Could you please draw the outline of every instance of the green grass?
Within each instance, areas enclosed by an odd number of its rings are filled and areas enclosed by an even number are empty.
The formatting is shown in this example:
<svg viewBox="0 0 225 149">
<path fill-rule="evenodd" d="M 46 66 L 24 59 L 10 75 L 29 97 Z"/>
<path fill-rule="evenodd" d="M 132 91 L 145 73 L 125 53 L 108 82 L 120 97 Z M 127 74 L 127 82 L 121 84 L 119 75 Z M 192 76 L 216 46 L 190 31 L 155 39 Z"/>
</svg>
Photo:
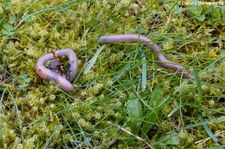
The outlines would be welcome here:
<svg viewBox="0 0 225 149">
<path fill-rule="evenodd" d="M 97 1 L 89 0 L 84 1 L 80 0 L 40 0 L 26 1 L 20 0 L 0 1 L 0 48 L 0 148 L 30 148 L 137 148 L 211 148 L 216 149 L 223 148 L 225 143 L 225 113 L 224 109 L 225 101 L 225 65 L 224 61 L 225 55 L 225 29 L 224 24 L 225 18 L 225 6 L 179 6 L 177 0 L 169 1 L 165 0 L 155 1 L 146 0 L 140 1 L 126 0 L 122 1 L 114 0 Z M 61 49 L 70 48 L 78 55 L 79 63 L 79 72 L 72 83 L 76 88 L 76 92 L 72 94 L 64 92 L 53 82 L 41 79 L 35 72 L 35 65 L 38 58 L 49 52 L 51 48 Z M 161 46 L 164 54 L 171 60 L 179 63 L 192 73 L 192 79 L 183 79 L 181 75 L 160 67 L 155 59 L 156 55 L 146 48 L 137 43 L 130 43 L 101 45 L 97 43 L 98 38 L 107 34 L 127 34 L 129 33 L 146 35 Z"/>
</svg>

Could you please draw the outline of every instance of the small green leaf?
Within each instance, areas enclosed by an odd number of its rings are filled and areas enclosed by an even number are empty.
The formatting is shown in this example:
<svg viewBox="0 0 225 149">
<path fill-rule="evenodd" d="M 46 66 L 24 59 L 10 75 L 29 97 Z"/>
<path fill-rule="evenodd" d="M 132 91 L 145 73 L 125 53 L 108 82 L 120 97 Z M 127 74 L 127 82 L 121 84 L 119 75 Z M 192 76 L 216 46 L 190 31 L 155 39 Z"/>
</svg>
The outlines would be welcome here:
<svg viewBox="0 0 225 149">
<path fill-rule="evenodd" d="M 138 99 L 134 100 L 129 100 L 127 104 L 127 108 L 128 116 L 132 118 L 139 119 L 141 119 L 143 116 L 142 106 Z"/>
<path fill-rule="evenodd" d="M 175 5 L 172 11 L 175 13 L 173 14 L 180 14 L 182 12 L 182 8 L 177 5 Z"/>
<path fill-rule="evenodd" d="M 222 13 L 220 8 L 214 8 L 212 12 L 211 10 L 212 19 L 215 23 L 216 22 L 221 20 L 221 17 Z"/>
<path fill-rule="evenodd" d="M 225 49 L 221 49 L 220 52 L 221 54 L 225 56 Z"/>
<path fill-rule="evenodd" d="M 5 24 L 4 27 L 4 29 L 8 31 L 12 31 L 13 30 L 13 26 L 9 24 Z"/>
<path fill-rule="evenodd" d="M 191 5 L 188 10 L 189 10 L 190 13 L 194 16 L 200 16 L 202 14 L 203 8 L 201 6 L 197 5 Z"/>
<path fill-rule="evenodd" d="M 25 82 L 30 82 L 31 80 L 28 75 L 22 75 L 21 77 L 24 81 Z"/>
<path fill-rule="evenodd" d="M 9 22 L 10 24 L 14 23 L 16 20 L 16 18 L 13 14 L 11 17 L 10 15 Z"/>
<path fill-rule="evenodd" d="M 201 21 L 201 22 L 205 20 L 205 15 L 200 15 L 202 16 L 194 16 L 197 20 Z"/>
<path fill-rule="evenodd" d="M 28 85 L 29 84 L 24 84 L 26 83 L 19 85 L 19 90 L 25 90 Z"/>
<path fill-rule="evenodd" d="M 225 5 L 223 6 L 221 6 L 222 11 L 224 11 L 225 13 Z"/>
<path fill-rule="evenodd" d="M 142 129 L 142 133 L 141 135 L 142 137 L 145 136 L 154 125 L 155 124 L 158 117 L 161 109 L 163 108 L 165 104 L 163 96 L 163 91 L 161 87 L 156 87 L 158 88 L 155 88 L 151 94 L 151 99 L 150 97 L 149 105 L 151 108 L 150 110 L 149 108 L 145 115 L 143 124 Z"/>
<path fill-rule="evenodd" d="M 163 146 L 174 145 L 179 145 L 180 143 L 180 141 L 179 134 L 175 132 L 173 132 L 171 133 L 166 135 L 162 135 L 154 144 L 155 145 Z"/>
<path fill-rule="evenodd" d="M 7 30 L 3 29 L 0 31 L 5 35 L 11 36 L 14 35 L 14 32 L 11 32 Z"/>
<path fill-rule="evenodd" d="M 129 123 L 127 124 L 131 127 L 132 133 L 137 134 L 140 132 L 141 124 L 142 124 L 143 112 L 142 106 L 138 99 L 134 100 L 129 100 L 127 104 L 127 109 L 126 107 L 128 115 L 128 116 L 130 119 Z"/>
<path fill-rule="evenodd" d="M 6 11 L 7 10 L 11 9 L 12 6 L 10 2 L 6 2 L 5 7 Z"/>
<path fill-rule="evenodd" d="M 25 90 L 31 80 L 31 78 L 29 78 L 29 76 L 25 74 L 26 75 L 22 75 L 20 78 L 22 79 L 21 83 L 22 82 L 19 86 L 20 91 L 21 90 Z"/>
<path fill-rule="evenodd" d="M 207 14 L 211 12 L 212 11 L 212 7 L 210 6 L 209 6 L 203 10 L 202 14 L 206 15 Z"/>
<path fill-rule="evenodd" d="M 158 107 L 164 100 L 163 95 L 163 91 L 161 87 L 158 87 L 154 89 L 151 95 L 151 98 L 149 102 L 149 105 L 154 108 L 154 107 Z"/>
<path fill-rule="evenodd" d="M 188 9 L 190 14 L 194 16 L 193 17 L 200 21 L 204 21 L 205 19 L 205 14 L 204 16 L 203 12 L 204 14 L 202 6 L 198 5 L 191 5 Z"/>
<path fill-rule="evenodd" d="M 32 80 L 31 79 L 27 77 L 28 78 L 24 78 L 24 82 L 28 83 Z"/>
</svg>

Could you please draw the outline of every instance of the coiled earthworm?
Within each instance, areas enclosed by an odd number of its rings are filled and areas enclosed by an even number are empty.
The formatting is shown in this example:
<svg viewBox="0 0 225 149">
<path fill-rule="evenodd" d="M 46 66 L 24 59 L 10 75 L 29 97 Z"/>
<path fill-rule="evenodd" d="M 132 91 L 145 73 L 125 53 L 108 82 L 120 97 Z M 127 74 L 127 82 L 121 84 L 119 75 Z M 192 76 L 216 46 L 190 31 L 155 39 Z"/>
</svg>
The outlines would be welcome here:
<svg viewBox="0 0 225 149">
<path fill-rule="evenodd" d="M 152 40 L 145 36 L 136 34 L 112 34 L 114 35 L 109 35 L 103 36 L 98 39 L 98 42 L 102 44 L 109 43 L 115 43 L 132 42 L 139 42 L 143 44 L 147 47 L 150 47 L 152 52 L 157 52 L 157 60 L 161 63 L 162 67 L 174 70 L 175 71 L 177 71 L 182 72 L 184 77 L 186 78 L 190 78 L 191 76 L 191 74 L 186 70 L 185 70 L 183 66 L 181 66 L 177 63 L 171 61 L 166 58 L 160 51 L 160 47 L 156 44 L 152 42 Z"/>
<path fill-rule="evenodd" d="M 77 72 L 78 66 L 78 60 L 76 54 L 70 49 L 63 49 L 61 50 L 57 50 L 56 53 L 58 57 L 67 56 L 69 60 L 69 64 L 70 66 L 68 72 L 68 80 L 64 77 L 58 74 L 57 73 L 46 68 L 45 65 L 48 61 L 53 60 L 54 60 L 53 54 L 51 53 L 49 53 L 39 58 L 36 64 L 36 72 L 41 78 L 54 81 L 55 83 L 59 84 L 59 85 L 64 91 L 69 92 L 73 92 L 75 91 L 74 86 L 69 82 L 72 81 L 75 76 Z"/>
</svg>

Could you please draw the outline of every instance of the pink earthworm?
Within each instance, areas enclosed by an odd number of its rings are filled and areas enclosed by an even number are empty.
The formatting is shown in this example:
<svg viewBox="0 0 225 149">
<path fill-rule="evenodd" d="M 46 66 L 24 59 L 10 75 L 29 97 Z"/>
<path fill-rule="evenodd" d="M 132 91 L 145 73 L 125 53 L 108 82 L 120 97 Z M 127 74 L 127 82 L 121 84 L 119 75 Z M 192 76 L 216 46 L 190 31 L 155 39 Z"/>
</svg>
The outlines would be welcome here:
<svg viewBox="0 0 225 149">
<path fill-rule="evenodd" d="M 190 72 L 184 69 L 184 67 L 179 65 L 180 64 L 171 61 L 166 58 L 160 51 L 160 47 L 156 44 L 152 42 L 152 40 L 145 36 L 136 34 L 112 34 L 114 35 L 109 35 L 103 36 L 98 39 L 98 42 L 102 44 L 109 43 L 115 43 L 132 42 L 139 42 L 143 44 L 147 47 L 150 47 L 152 52 L 157 52 L 157 60 L 161 63 L 162 67 L 166 68 L 171 69 L 174 71 L 178 72 L 182 72 L 184 77 L 186 78 L 190 78 L 191 76 Z"/>
<path fill-rule="evenodd" d="M 74 86 L 69 82 L 73 80 L 77 73 L 78 65 L 78 60 L 76 54 L 70 49 L 63 49 L 61 50 L 57 50 L 56 53 L 58 57 L 67 56 L 69 60 L 69 64 L 70 66 L 68 72 L 70 73 L 68 74 L 69 80 L 53 71 L 50 70 L 45 67 L 45 65 L 48 61 L 53 60 L 54 60 L 53 54 L 51 53 L 49 53 L 39 58 L 36 64 L 36 72 L 41 78 L 54 81 L 55 83 L 59 84 L 59 85 L 64 91 L 69 92 L 73 92 L 75 91 Z"/>
</svg>

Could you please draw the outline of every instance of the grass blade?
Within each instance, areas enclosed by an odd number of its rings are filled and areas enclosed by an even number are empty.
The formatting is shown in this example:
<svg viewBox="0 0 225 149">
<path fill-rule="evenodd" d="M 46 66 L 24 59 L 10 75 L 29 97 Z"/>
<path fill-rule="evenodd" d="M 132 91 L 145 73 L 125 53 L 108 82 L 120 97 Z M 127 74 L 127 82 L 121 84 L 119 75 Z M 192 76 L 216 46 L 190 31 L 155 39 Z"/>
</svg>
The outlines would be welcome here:
<svg viewBox="0 0 225 149">
<path fill-rule="evenodd" d="M 207 124 L 203 124 L 204 129 L 205 129 L 208 134 L 214 141 L 215 142 L 217 143 L 219 141 L 217 137 L 214 135 L 210 129 Z M 201 122 L 205 122 L 204 121 L 201 117 L 200 120 Z"/>
<path fill-rule="evenodd" d="M 93 57 L 90 61 L 86 68 L 84 70 L 84 74 L 87 74 L 93 66 L 97 58 L 101 52 L 106 46 L 104 45 L 100 47 L 97 51 Z"/>
<path fill-rule="evenodd" d="M 225 145 L 221 145 L 219 146 L 211 147 L 205 149 L 224 149 L 225 147 Z"/>
<path fill-rule="evenodd" d="M 57 131 L 61 125 L 60 123 L 58 124 L 57 124 L 54 130 L 48 139 L 44 147 L 44 149 L 47 149 L 49 144 L 50 144 L 50 142 Z"/>
<path fill-rule="evenodd" d="M 125 65 L 119 70 L 118 69 L 118 73 L 114 76 L 112 80 L 115 82 L 115 81 L 121 77 L 124 73 L 130 69 L 132 65 L 129 63 Z"/>
<path fill-rule="evenodd" d="M 33 16 L 46 12 L 48 12 L 56 10 L 60 10 L 65 9 L 62 7 L 71 6 L 72 3 L 77 2 L 77 0 L 72 0 L 74 1 L 70 1 L 60 5 L 56 6 L 57 7 L 48 8 L 41 10 L 38 11 L 31 14 L 25 15 L 27 14 L 25 14 L 18 24 L 15 26 L 13 30 L 17 29 L 22 23 Z"/>
<path fill-rule="evenodd" d="M 198 103 L 201 103 L 202 101 L 203 94 L 202 93 L 201 83 L 199 78 L 197 69 L 194 68 L 193 71 L 194 69 L 194 75 L 195 81 L 197 85 L 198 97 Z"/>
<path fill-rule="evenodd" d="M 8 92 L 11 97 L 13 103 L 16 110 L 17 120 L 18 118 L 18 123 L 21 135 L 22 143 L 24 142 L 24 136 L 22 123 L 21 114 L 19 113 L 21 113 L 18 108 L 16 101 L 16 100 L 11 93 L 12 92 Z"/>
<path fill-rule="evenodd" d="M 142 91 L 143 93 L 146 89 L 147 81 L 147 69 L 146 58 L 144 52 L 142 52 Z"/>
<path fill-rule="evenodd" d="M 3 115 L 3 111 L 2 107 L 3 105 L 3 98 L 5 94 L 6 90 L 5 88 L 4 91 L 2 93 L 0 101 L 0 114 Z M 3 149 L 5 149 L 4 144 L 4 139 L 3 135 L 0 135 L 0 141 L 1 139 L 0 143 L 0 147 L 1 145 Z M 2 118 L 0 115 L 0 134 L 2 134 L 3 129 Z"/>
</svg>

